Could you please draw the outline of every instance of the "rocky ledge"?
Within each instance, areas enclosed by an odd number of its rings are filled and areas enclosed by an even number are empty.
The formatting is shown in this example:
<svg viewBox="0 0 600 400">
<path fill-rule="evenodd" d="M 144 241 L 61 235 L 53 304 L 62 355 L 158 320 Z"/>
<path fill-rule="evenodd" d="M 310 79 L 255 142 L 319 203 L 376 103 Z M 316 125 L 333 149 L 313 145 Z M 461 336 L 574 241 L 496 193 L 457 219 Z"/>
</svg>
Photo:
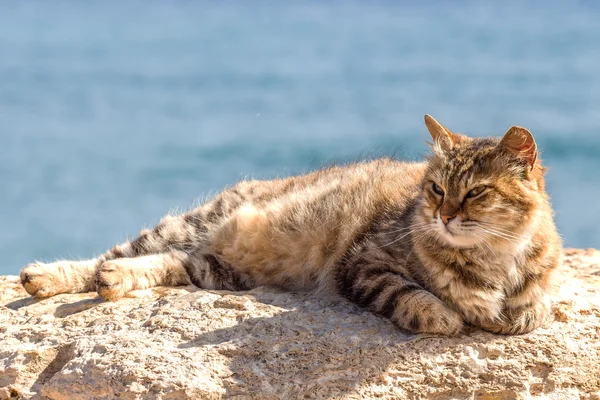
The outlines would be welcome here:
<svg viewBox="0 0 600 400">
<path fill-rule="evenodd" d="M 13 276 L 0 277 L 0 398 L 101 399 L 161 399 L 238 397 L 263 399 L 332 398 L 518 399 L 523 398 L 565 399 L 600 399 L 600 251 L 567 250 L 563 269 L 565 278 L 556 306 L 554 322 L 527 335 L 508 337 L 472 330 L 457 338 L 404 334 L 385 320 L 362 310 L 343 300 L 318 298 L 310 294 L 293 294 L 262 288 L 240 293 L 199 290 L 193 287 L 161 288 L 133 293 L 132 297 L 112 303 L 103 302 L 93 294 L 63 295 L 40 301 L 29 298 Z"/>
</svg>

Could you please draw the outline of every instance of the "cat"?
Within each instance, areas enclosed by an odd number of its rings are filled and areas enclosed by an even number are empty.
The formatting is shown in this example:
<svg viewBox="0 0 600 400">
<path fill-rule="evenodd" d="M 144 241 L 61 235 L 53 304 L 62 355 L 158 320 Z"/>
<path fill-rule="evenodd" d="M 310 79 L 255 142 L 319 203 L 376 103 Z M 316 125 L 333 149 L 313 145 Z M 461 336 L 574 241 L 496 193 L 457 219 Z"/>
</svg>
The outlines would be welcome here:
<svg viewBox="0 0 600 400">
<path fill-rule="evenodd" d="M 472 138 L 452 132 L 427 114 L 424 121 L 433 139 L 429 157 L 423 162 L 407 162 L 386 158 L 327 168 L 304 175 L 266 181 L 246 180 L 228 188 L 203 205 L 179 216 L 165 216 L 153 230 L 144 230 L 135 240 L 120 244 L 98 258 L 85 261 L 60 261 L 48 264 L 34 263 L 21 270 L 21 282 L 28 293 L 40 299 L 58 294 L 97 291 L 105 300 L 116 301 L 132 290 L 160 286 L 194 285 L 207 289 L 242 291 L 266 284 L 288 290 L 312 290 L 336 294 L 389 319 L 400 328 L 412 332 L 458 335 L 467 324 L 500 334 L 524 334 L 544 324 L 550 316 L 552 291 L 562 252 L 544 182 L 544 171 L 533 135 L 523 127 L 513 126 L 500 138 Z"/>
</svg>

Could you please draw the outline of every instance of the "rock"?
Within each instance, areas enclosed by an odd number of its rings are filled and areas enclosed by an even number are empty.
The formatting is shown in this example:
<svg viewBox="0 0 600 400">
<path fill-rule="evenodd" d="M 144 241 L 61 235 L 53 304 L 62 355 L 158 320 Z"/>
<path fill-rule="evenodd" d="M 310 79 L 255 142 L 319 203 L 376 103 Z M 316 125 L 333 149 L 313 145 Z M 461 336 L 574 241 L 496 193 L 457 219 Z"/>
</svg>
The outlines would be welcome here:
<svg viewBox="0 0 600 400">
<path fill-rule="evenodd" d="M 285 293 L 264 287 L 246 292 L 204 291 L 192 287 L 155 289 L 134 293 L 131 297 L 112 303 L 102 302 L 95 294 L 59 295 L 39 302 L 29 298 L 15 276 L 0 277 L 0 398 L 105 399 L 118 397 L 124 399 L 153 398 L 161 399 L 238 397 L 263 399 L 300 398 L 343 398 L 512 399 L 531 398 L 600 400 L 600 251 L 565 250 L 564 277 L 557 303 L 554 322 L 527 335 L 506 337 L 474 329 L 457 338 L 405 334 L 388 322 L 341 299 L 326 299 L 310 293 Z"/>
</svg>

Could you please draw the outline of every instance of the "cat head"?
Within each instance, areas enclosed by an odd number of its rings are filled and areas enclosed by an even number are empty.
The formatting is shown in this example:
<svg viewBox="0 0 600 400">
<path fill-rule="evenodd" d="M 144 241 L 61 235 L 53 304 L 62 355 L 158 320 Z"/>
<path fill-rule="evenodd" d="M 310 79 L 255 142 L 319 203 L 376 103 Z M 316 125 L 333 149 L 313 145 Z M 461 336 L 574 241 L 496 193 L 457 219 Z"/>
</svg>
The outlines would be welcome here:
<svg viewBox="0 0 600 400">
<path fill-rule="evenodd" d="M 452 132 L 427 114 L 425 123 L 433 139 L 431 146 L 433 150 L 422 185 L 422 196 L 417 212 L 417 221 L 420 230 L 428 230 L 442 244 L 454 248 L 485 247 L 513 244 L 517 245 L 534 221 L 540 205 L 547 199 L 544 187 L 544 169 L 541 165 L 535 140 L 527 129 L 517 126 L 511 126 L 502 138 L 472 138 Z"/>
</svg>

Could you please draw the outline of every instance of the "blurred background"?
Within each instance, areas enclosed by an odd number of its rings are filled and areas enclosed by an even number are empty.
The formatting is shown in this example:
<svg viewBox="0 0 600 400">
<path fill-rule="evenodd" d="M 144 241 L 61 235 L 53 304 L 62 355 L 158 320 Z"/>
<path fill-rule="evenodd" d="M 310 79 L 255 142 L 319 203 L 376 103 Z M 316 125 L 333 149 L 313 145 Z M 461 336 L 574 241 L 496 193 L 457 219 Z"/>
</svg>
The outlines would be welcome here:
<svg viewBox="0 0 600 400">
<path fill-rule="evenodd" d="M 416 160 L 427 152 L 423 114 L 429 113 L 453 130 L 477 136 L 502 135 L 513 123 L 528 127 L 534 134 L 550 169 L 547 180 L 559 228 L 567 247 L 600 247 L 600 134 L 600 3 L 592 1 L 550 2 L 435 1 L 385 2 L 300 1 L 296 2 L 88 1 L 0 1 L 0 274 L 16 274 L 27 262 L 60 258 L 88 258 L 156 223 L 168 211 L 188 209 L 196 202 L 245 177 L 268 178 L 302 172 L 332 163 L 389 154 Z"/>
</svg>

